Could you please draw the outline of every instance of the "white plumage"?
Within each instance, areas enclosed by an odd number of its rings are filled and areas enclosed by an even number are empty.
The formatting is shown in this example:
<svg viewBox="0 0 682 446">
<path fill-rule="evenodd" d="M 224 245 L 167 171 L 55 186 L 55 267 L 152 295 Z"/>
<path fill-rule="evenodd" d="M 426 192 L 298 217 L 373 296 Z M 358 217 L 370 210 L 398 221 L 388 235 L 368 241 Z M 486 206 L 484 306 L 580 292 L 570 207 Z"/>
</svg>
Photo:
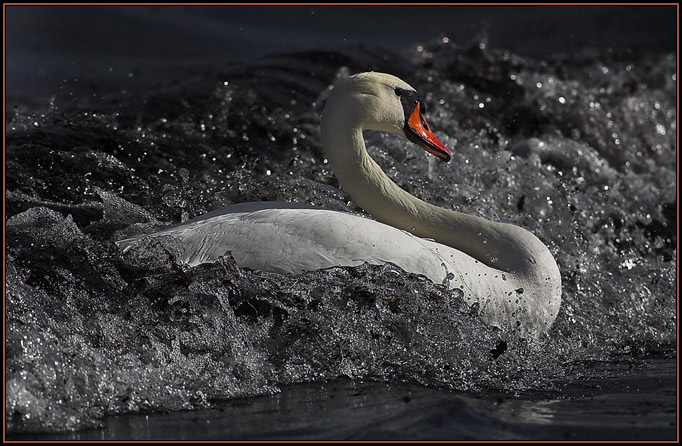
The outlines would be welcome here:
<svg viewBox="0 0 682 446">
<path fill-rule="evenodd" d="M 380 221 L 375 221 L 350 214 L 283 203 L 253 203 L 231 206 L 146 237 L 172 237 L 183 249 L 183 262 L 190 265 L 212 262 L 229 252 L 240 266 L 282 273 L 295 273 L 337 266 L 356 266 L 366 262 L 373 264 L 393 263 L 406 271 L 424 275 L 434 282 L 459 290 L 469 304 L 478 303 L 484 320 L 491 325 L 516 327 L 527 337 L 549 330 L 557 314 L 561 299 L 561 278 L 555 260 L 545 245 L 531 233 L 513 225 L 494 222 L 430 205 L 407 193 L 390 180 L 366 152 L 362 132 L 366 129 L 386 131 L 407 136 L 430 152 L 447 160 L 451 155 L 435 136 L 424 119 L 422 105 L 413 88 L 396 77 L 380 73 L 363 73 L 347 78 L 336 85 L 327 102 L 322 119 L 322 139 L 329 162 L 340 182 L 358 204 Z M 143 236 L 117 242 L 125 252 L 139 244 Z"/>
</svg>

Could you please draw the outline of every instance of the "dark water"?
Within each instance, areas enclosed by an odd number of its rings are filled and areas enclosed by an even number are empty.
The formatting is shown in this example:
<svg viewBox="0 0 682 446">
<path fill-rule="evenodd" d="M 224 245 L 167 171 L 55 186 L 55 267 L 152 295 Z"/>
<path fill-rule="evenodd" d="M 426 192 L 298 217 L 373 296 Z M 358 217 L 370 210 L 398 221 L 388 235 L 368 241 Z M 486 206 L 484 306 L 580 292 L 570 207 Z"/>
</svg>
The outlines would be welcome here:
<svg viewBox="0 0 682 446">
<path fill-rule="evenodd" d="M 303 8 L 103 8 L 7 7 L 6 234 L 6 427 L 8 439 L 677 439 L 677 360 L 676 33 L 673 7 Z M 362 213 L 335 181 L 321 153 L 318 123 L 326 92 L 334 78 L 369 69 L 397 74 L 422 92 L 435 133 L 454 151 L 452 163 L 441 165 L 401 138 L 367 132 L 368 150 L 394 180 L 411 193 L 437 205 L 526 227 L 540 237 L 557 257 L 564 285 L 562 307 L 553 329 L 541 340 L 530 344 L 509 330 L 487 328 L 470 308 L 447 290 L 392 266 L 341 268 L 289 276 L 240 269 L 231 259 L 190 269 L 176 263 L 172 244 L 148 246 L 148 251 L 122 257 L 114 242 L 129 235 L 167 226 L 231 203 L 266 200 L 291 201 Z"/>
<path fill-rule="evenodd" d="M 676 398 L 675 369 L 667 360 L 648 360 L 645 366 L 631 362 L 583 363 L 583 380 L 559 383 L 563 393 L 572 397 L 558 398 L 547 393 L 517 395 L 489 392 L 470 394 L 447 392 L 410 384 L 338 379 L 330 382 L 282 386 L 282 392 L 274 395 L 218 402 L 213 409 L 142 415 L 121 415 L 107 418 L 103 429 L 54 434 L 38 434 L 18 436 L 24 438 L 91 441 L 96 440 L 393 440 L 472 440 L 493 438 L 500 440 L 663 440 L 674 438 L 675 423 L 671 423 Z M 600 387 L 606 381 L 612 385 L 608 390 Z M 621 390 L 613 392 L 616 384 Z"/>
</svg>

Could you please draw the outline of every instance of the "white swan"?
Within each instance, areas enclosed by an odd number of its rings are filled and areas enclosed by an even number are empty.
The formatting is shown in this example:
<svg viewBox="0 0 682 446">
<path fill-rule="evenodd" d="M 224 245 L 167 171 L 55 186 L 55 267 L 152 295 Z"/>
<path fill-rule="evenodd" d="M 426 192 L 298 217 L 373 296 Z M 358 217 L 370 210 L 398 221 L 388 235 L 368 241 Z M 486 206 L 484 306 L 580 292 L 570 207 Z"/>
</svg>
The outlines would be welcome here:
<svg viewBox="0 0 682 446">
<path fill-rule="evenodd" d="M 478 303 L 482 317 L 489 325 L 514 327 L 527 337 L 547 331 L 557 316 L 561 299 L 561 279 L 558 267 L 548 248 L 530 232 L 511 224 L 499 223 L 433 206 L 409 194 L 392 182 L 367 153 L 362 133 L 366 129 L 390 132 L 405 136 L 426 150 L 447 161 L 451 154 L 432 132 L 424 118 L 424 107 L 415 90 L 403 81 L 391 75 L 372 72 L 351 76 L 336 84 L 328 99 L 321 121 L 322 140 L 329 162 L 341 184 L 358 204 L 379 221 L 340 212 L 272 202 L 239 204 L 216 211 L 151 236 L 174 237 L 183 248 L 183 263 L 191 265 L 214 261 L 229 252 L 240 266 L 283 273 L 293 273 L 337 266 L 356 266 L 365 262 L 372 264 L 394 263 L 406 271 L 424 275 L 434 282 L 447 284 L 449 288 L 461 290 L 460 294 L 471 305 Z M 117 242 L 125 252 L 149 235 Z"/>
</svg>

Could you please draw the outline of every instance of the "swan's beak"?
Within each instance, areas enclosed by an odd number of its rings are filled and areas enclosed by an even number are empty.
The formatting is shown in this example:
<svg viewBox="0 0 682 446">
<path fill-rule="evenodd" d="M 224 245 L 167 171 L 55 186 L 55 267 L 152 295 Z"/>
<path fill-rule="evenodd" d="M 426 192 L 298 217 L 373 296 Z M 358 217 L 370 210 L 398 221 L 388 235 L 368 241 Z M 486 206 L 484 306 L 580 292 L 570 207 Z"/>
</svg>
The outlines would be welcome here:
<svg viewBox="0 0 682 446">
<path fill-rule="evenodd" d="M 431 130 L 429 126 L 425 121 L 421 102 L 419 102 L 410 116 L 407 120 L 404 128 L 407 138 L 429 152 L 446 162 L 451 159 L 451 153 L 439 140 Z"/>
</svg>

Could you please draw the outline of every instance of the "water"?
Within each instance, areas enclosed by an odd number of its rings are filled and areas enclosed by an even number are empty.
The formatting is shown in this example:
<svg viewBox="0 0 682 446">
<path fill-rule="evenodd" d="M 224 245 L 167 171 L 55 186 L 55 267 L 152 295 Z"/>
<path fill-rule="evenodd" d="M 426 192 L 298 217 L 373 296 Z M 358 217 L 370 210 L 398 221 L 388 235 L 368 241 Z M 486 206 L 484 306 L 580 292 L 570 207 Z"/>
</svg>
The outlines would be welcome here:
<svg viewBox="0 0 682 446">
<path fill-rule="evenodd" d="M 414 21 L 436 16 L 443 29 L 389 34 L 342 31 L 353 9 L 344 8 L 332 19 L 326 8 L 300 9 L 281 22 L 248 9 L 181 10 L 148 8 L 95 9 L 83 19 L 84 10 L 8 9 L 8 67 L 6 146 L 6 431 L 12 439 L 676 439 L 676 322 L 676 64 L 674 31 L 665 8 L 615 9 L 508 9 L 414 9 Z M 340 268 L 288 276 L 241 269 L 230 259 L 189 269 L 175 263 L 173 244 L 152 244 L 147 254 L 120 255 L 115 240 L 179 222 L 231 203 L 266 200 L 291 201 L 362 214 L 334 179 L 320 148 L 318 119 L 333 78 L 368 69 L 392 72 L 419 89 L 427 105 L 429 122 L 454 155 L 450 164 L 439 163 L 402 138 L 367 132 L 369 152 L 401 187 L 431 203 L 494 220 L 508 221 L 531 230 L 551 248 L 562 272 L 563 300 L 558 319 L 546 337 L 530 344 L 509 330 L 488 328 L 456 294 L 390 265 Z M 558 31 L 536 46 L 544 26 L 522 28 L 521 24 L 562 22 L 561 17 L 583 32 L 578 37 Z M 202 22 L 198 52 L 184 39 L 170 52 L 172 30 Z M 106 24 L 130 26 L 118 48 L 110 33 L 84 41 L 78 34 Z M 451 18 L 487 20 L 489 33 L 452 31 L 442 22 Z M 52 41 L 28 25 L 41 23 L 49 28 L 71 20 L 79 24 Z M 227 15 L 243 25 L 244 46 L 218 26 Z M 276 44 L 279 30 L 304 23 L 301 39 Z M 326 38 L 309 47 L 306 33 Z M 337 34 L 315 27 L 337 22 Z M 267 34 L 267 20 L 281 25 Z M 146 29 L 156 38 L 136 39 Z"/>
<path fill-rule="evenodd" d="M 29 438 L 90 441 L 95 440 L 251 440 L 438 440 L 495 438 L 501 440 L 657 440 L 669 439 L 674 436 L 675 424 L 671 423 L 676 397 L 674 381 L 675 368 L 666 361 L 649 360 L 644 370 L 630 363 L 582 363 L 583 379 L 580 383 L 561 383 L 562 394 L 571 393 L 571 398 L 558 398 L 547 394 L 513 395 L 489 392 L 473 394 L 453 393 L 410 384 L 338 379 L 330 382 L 282 386 L 282 392 L 274 395 L 233 400 L 217 403 L 213 409 L 140 415 L 120 415 L 107 418 L 103 429 L 54 434 L 33 434 Z M 600 388 L 605 378 L 621 387 L 620 393 Z M 593 380 L 590 375 L 595 372 L 602 377 Z"/>
</svg>

